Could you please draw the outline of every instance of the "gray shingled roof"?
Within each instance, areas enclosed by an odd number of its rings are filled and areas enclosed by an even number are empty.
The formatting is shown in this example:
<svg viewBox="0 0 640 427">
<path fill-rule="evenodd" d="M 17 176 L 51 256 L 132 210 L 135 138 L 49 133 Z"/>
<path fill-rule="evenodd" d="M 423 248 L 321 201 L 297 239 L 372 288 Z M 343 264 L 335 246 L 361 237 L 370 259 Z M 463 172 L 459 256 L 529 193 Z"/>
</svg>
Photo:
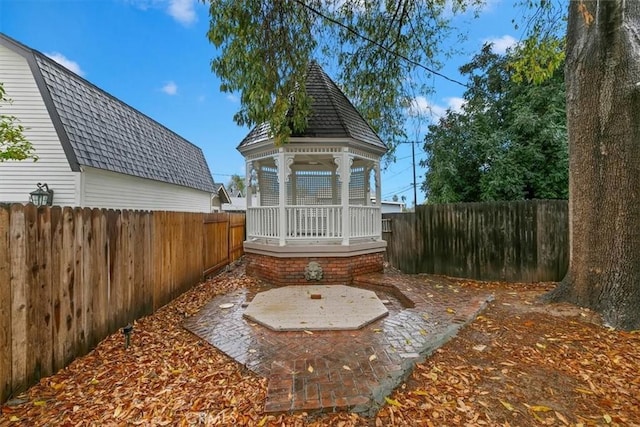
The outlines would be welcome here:
<svg viewBox="0 0 640 427">
<path fill-rule="evenodd" d="M 90 83 L 39 52 L 27 47 L 0 33 L 0 43 L 22 55 L 28 60 L 53 121 L 72 169 L 78 171 L 80 165 L 111 171 L 178 185 L 213 193 L 217 190 L 205 158 L 201 149 L 157 122 Z"/>
<path fill-rule="evenodd" d="M 215 183 L 214 186 L 215 190 L 214 192 L 220 197 L 221 203 L 230 203 L 230 197 L 224 185 L 224 184 L 219 183 Z"/>
<path fill-rule="evenodd" d="M 311 112 L 306 130 L 300 134 L 291 135 L 293 137 L 342 138 L 352 138 L 377 147 L 386 149 L 385 145 L 344 94 L 315 61 L 311 61 L 307 71 L 306 82 L 306 90 L 311 99 Z M 238 147 L 238 150 L 269 139 L 269 126 L 266 122 L 255 127 L 243 140 Z"/>
</svg>

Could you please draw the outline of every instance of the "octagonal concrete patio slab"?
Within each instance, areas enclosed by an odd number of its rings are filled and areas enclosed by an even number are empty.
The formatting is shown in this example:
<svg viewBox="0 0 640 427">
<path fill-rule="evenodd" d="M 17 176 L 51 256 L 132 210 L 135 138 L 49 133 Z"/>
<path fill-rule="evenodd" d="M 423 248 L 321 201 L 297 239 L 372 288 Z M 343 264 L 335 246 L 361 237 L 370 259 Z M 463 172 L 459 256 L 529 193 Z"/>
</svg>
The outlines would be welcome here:
<svg viewBox="0 0 640 427">
<path fill-rule="evenodd" d="M 387 315 L 389 311 L 373 291 L 342 285 L 303 285 L 301 286 L 287 286 L 268 290 L 257 294 L 248 306 L 243 315 L 247 318 L 272 330 L 279 331 L 324 330 L 356 330 Z"/>
</svg>

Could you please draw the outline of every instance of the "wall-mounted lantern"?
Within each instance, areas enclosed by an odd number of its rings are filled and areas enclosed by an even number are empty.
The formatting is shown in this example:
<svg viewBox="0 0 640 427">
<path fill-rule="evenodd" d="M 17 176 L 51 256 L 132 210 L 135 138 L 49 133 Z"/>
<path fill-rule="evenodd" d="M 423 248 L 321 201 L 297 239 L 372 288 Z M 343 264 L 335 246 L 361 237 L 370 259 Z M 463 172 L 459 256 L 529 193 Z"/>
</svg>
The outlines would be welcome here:
<svg viewBox="0 0 640 427">
<path fill-rule="evenodd" d="M 51 206 L 52 204 L 54 191 L 50 189 L 46 183 L 37 183 L 37 189 L 30 193 L 30 201 L 34 204 L 39 207 L 44 206 Z"/>
</svg>

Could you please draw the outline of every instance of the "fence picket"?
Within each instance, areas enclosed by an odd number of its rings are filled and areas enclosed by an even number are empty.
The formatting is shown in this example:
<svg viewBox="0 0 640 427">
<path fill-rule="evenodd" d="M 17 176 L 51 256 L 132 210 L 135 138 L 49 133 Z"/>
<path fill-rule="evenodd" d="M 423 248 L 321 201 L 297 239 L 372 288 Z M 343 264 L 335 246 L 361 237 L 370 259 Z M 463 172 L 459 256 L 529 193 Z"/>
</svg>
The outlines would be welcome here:
<svg viewBox="0 0 640 427">
<path fill-rule="evenodd" d="M 0 402 L 5 401 L 10 396 L 12 388 L 12 329 L 11 325 L 12 309 L 11 282 L 11 265 L 10 252 L 3 249 L 9 247 L 10 217 L 8 209 L 0 209 L 0 301 L 5 302 L 0 305 Z"/>
<path fill-rule="evenodd" d="M 27 387 L 28 383 L 27 376 L 27 362 L 28 320 L 27 316 L 29 303 L 28 299 L 27 256 L 27 242 L 25 220 L 25 208 L 20 205 L 11 205 L 10 216 L 9 237 L 11 272 L 11 312 L 12 360 L 11 375 L 12 391 L 20 391 Z"/>
</svg>

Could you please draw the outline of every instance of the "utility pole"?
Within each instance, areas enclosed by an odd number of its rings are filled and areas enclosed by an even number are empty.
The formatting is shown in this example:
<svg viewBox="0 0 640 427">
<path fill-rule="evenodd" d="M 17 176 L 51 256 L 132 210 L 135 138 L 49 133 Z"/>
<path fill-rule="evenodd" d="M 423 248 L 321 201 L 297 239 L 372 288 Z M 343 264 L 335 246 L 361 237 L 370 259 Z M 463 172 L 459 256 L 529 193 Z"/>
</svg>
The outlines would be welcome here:
<svg viewBox="0 0 640 427">
<path fill-rule="evenodd" d="M 413 141 L 411 143 L 412 151 L 412 155 L 413 177 L 413 185 L 414 207 L 414 212 L 416 211 L 417 207 L 417 198 L 416 177 L 416 173 L 415 152 L 415 145 L 418 141 Z"/>
<path fill-rule="evenodd" d="M 416 171 L 415 148 L 415 144 L 419 144 L 419 141 L 401 141 L 400 144 L 411 144 L 412 152 L 412 158 L 413 180 L 413 192 L 414 210 L 414 212 L 417 206 L 417 192 L 416 175 Z"/>
<path fill-rule="evenodd" d="M 416 187 L 416 152 L 415 145 L 419 142 L 417 141 L 411 141 L 411 158 L 413 161 L 413 211 L 415 212 L 418 207 L 418 193 Z"/>
</svg>

